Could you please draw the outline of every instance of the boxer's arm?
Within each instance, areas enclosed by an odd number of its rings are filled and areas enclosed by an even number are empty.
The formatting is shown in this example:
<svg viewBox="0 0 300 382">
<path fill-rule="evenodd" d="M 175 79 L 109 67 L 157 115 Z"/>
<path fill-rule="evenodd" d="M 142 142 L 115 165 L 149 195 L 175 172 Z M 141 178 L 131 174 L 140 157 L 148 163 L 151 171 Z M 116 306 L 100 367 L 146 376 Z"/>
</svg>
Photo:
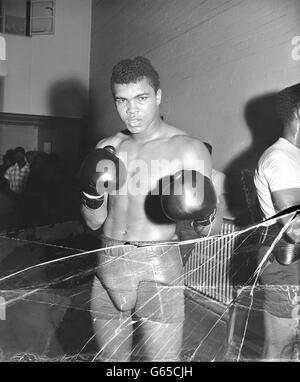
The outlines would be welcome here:
<svg viewBox="0 0 300 382">
<path fill-rule="evenodd" d="M 285 189 L 271 192 L 271 194 L 275 209 L 279 212 L 291 206 L 300 205 L 300 188 L 291 188 L 289 189 Z M 300 243 L 300 216 L 297 216 L 293 221 L 290 226 L 287 230 L 286 233 L 290 240 L 291 240 L 295 243 Z M 287 216 L 281 219 L 281 224 L 286 224 L 292 215 Z"/>
<path fill-rule="evenodd" d="M 211 157 L 209 152 L 205 145 L 200 141 L 196 139 L 190 139 L 189 143 L 186 147 L 186 152 L 183 159 L 183 166 L 185 170 L 194 170 L 198 171 L 210 179 L 211 179 L 212 170 L 212 166 Z"/>
<path fill-rule="evenodd" d="M 95 209 L 88 208 L 85 204 L 82 204 L 81 207 L 80 211 L 83 218 L 87 226 L 92 230 L 98 230 L 102 226 L 106 219 L 108 212 L 107 208 L 108 202 L 108 196 L 109 195 L 105 194 L 103 203 L 99 208 Z"/>
<path fill-rule="evenodd" d="M 211 180 L 212 178 L 212 165 L 211 156 L 208 150 L 204 144 L 200 141 L 196 139 L 193 139 L 190 144 L 187 154 L 184 160 L 184 168 L 191 170 L 196 170 L 200 172 L 204 175 Z M 217 211 L 213 220 L 211 224 L 207 225 L 203 225 L 192 222 L 192 227 L 194 228 L 195 232 L 202 236 L 218 234 L 220 231 L 223 219 L 223 213 L 224 209 L 222 204 L 218 203 L 217 207 Z"/>
<path fill-rule="evenodd" d="M 82 203 L 80 207 L 80 211 L 84 221 L 87 226 L 92 230 L 98 230 L 102 226 L 106 219 L 108 213 L 107 208 L 107 203 L 108 195 L 106 194 L 105 193 L 103 203 L 101 204 L 99 208 L 88 208 L 88 203 Z M 95 148 L 95 149 L 99 148 L 103 148 L 109 144 L 109 138 L 104 138 L 98 142 Z"/>
</svg>

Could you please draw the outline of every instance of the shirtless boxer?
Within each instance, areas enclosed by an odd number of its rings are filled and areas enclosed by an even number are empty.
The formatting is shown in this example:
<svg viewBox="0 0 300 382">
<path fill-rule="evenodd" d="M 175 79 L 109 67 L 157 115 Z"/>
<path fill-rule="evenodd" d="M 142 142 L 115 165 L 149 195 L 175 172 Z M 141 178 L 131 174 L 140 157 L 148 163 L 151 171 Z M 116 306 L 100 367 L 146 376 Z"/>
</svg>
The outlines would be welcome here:
<svg viewBox="0 0 300 382">
<path fill-rule="evenodd" d="M 179 246 L 170 242 L 176 238 L 176 219 L 190 218 L 196 231 L 203 234 L 209 231 L 209 227 L 214 217 L 216 205 L 215 193 L 211 181 L 211 161 L 209 152 L 203 144 L 183 131 L 166 123 L 160 118 L 159 107 L 161 100 L 161 92 L 158 74 L 146 58 L 138 57 L 132 60 L 122 60 L 113 69 L 111 80 L 111 88 L 119 116 L 127 129 L 101 141 L 97 144 L 95 152 L 103 153 L 105 147 L 112 146 L 111 154 L 120 160 L 127 173 L 117 192 L 106 192 L 102 195 L 85 193 L 81 211 L 87 225 L 93 230 L 101 230 L 103 248 L 120 245 L 120 247 L 100 251 L 98 257 L 99 263 L 96 273 L 91 300 L 96 339 L 99 346 L 99 359 L 106 361 L 130 361 L 132 349 L 132 317 L 139 321 L 141 340 L 135 350 L 142 361 L 179 361 L 182 339 L 182 331 L 184 318 L 183 269 Z M 182 180 L 182 169 L 187 175 L 191 169 L 202 175 L 201 188 L 207 191 L 199 203 L 199 213 L 196 219 L 192 219 L 185 199 L 175 198 L 175 202 L 167 197 L 163 205 L 161 194 L 168 187 L 172 175 Z M 87 163 L 84 172 L 89 172 Z M 166 241 L 169 245 L 161 245 Z"/>
</svg>

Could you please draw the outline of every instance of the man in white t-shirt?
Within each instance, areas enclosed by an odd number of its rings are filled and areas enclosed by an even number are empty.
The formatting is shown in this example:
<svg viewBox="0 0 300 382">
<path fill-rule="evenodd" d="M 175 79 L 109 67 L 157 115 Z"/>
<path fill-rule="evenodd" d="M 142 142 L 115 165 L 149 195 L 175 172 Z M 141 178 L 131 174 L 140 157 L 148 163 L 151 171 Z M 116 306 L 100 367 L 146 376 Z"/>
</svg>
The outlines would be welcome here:
<svg viewBox="0 0 300 382">
<path fill-rule="evenodd" d="M 300 327 L 299 323 L 300 315 L 300 259 L 296 256 L 285 266 L 281 260 L 288 250 L 296 254 L 300 249 L 300 218 L 296 217 L 288 229 L 284 237 L 274 250 L 270 260 L 260 276 L 260 284 L 264 285 L 264 335 L 265 341 L 263 358 L 267 360 L 292 360 L 295 353 L 295 346 L 299 340 Z M 268 218 L 289 207 L 300 204 L 300 83 L 285 89 L 278 93 L 277 100 L 277 108 L 279 117 L 283 125 L 283 135 L 261 155 L 255 174 L 254 181 L 260 206 L 265 218 Z M 269 247 L 282 226 L 291 218 L 289 216 L 284 218 L 275 226 L 269 226 L 269 230 L 264 243 L 266 249 Z M 261 257 L 267 252 L 263 250 Z"/>
</svg>

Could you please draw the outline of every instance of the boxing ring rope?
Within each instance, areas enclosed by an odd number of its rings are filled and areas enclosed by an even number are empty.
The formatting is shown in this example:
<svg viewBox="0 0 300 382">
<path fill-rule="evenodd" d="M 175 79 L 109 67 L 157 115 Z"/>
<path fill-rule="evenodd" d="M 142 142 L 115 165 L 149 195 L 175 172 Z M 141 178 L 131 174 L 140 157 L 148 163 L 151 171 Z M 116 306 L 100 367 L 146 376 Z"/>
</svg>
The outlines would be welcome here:
<svg viewBox="0 0 300 382">
<path fill-rule="evenodd" d="M 234 287 L 231 280 L 230 269 L 230 262 L 234 249 L 235 241 L 234 237 L 226 237 L 212 238 L 196 244 L 192 252 L 185 265 L 185 285 L 190 288 L 196 290 L 205 296 L 225 305 L 229 305 L 232 301 L 234 297 Z M 225 235 L 235 231 L 235 225 L 230 221 L 224 221 L 221 230 L 221 235 Z"/>
</svg>

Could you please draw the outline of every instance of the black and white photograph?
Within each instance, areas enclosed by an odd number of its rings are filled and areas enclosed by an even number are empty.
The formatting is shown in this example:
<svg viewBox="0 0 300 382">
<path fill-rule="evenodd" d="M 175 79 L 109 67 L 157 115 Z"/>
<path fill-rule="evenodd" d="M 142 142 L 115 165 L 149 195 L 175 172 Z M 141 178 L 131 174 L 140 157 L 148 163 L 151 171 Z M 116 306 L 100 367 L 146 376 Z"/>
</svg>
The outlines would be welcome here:
<svg viewBox="0 0 300 382">
<path fill-rule="evenodd" d="M 134 380 L 149 377 L 189 378 L 195 376 L 197 366 L 207 363 L 237 364 L 298 363 L 300 358 L 300 0 L 0 0 L 0 363 L 99 363 L 104 377 L 125 377 Z"/>
</svg>

